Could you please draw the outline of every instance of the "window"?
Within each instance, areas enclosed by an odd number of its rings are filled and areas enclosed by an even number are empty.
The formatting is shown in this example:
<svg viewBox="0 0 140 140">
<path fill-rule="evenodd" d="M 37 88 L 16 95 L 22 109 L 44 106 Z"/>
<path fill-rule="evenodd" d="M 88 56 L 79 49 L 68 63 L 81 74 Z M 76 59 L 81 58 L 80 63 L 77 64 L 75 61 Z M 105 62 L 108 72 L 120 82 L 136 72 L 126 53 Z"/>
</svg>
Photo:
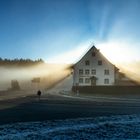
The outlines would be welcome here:
<svg viewBox="0 0 140 140">
<path fill-rule="evenodd" d="M 83 78 L 79 78 L 79 83 L 83 83 Z"/>
<path fill-rule="evenodd" d="M 98 62 L 98 65 L 102 65 L 102 61 L 100 59 Z"/>
<path fill-rule="evenodd" d="M 90 79 L 89 78 L 85 78 L 85 83 L 90 83 Z"/>
<path fill-rule="evenodd" d="M 90 65 L 90 61 L 88 60 L 86 60 L 85 63 L 85 65 Z"/>
<path fill-rule="evenodd" d="M 94 52 L 92 52 L 92 56 L 95 57 L 96 55 L 96 53 Z"/>
<path fill-rule="evenodd" d="M 79 75 L 83 75 L 83 69 L 79 69 Z"/>
<path fill-rule="evenodd" d="M 86 76 L 87 75 L 89 74 L 89 70 L 87 68 L 85 71 Z"/>
<path fill-rule="evenodd" d="M 107 69 L 104 70 L 104 75 L 109 75 L 109 70 Z"/>
<path fill-rule="evenodd" d="M 104 84 L 109 84 L 109 79 L 104 79 Z"/>
<path fill-rule="evenodd" d="M 94 69 L 92 69 L 92 75 L 96 75 L 96 70 Z"/>
</svg>

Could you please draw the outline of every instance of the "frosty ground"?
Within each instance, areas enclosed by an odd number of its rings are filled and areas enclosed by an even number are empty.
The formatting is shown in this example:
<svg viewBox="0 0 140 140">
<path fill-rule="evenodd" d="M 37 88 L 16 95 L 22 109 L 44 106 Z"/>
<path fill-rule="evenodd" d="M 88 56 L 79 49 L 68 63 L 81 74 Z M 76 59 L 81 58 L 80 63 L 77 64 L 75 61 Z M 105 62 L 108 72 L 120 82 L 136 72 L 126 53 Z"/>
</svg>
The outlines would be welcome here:
<svg viewBox="0 0 140 140">
<path fill-rule="evenodd" d="M 40 139 L 38 140 L 47 139 L 52 139 L 56 140 L 62 139 L 60 140 L 67 139 L 72 140 L 90 139 L 90 140 L 94 139 L 98 140 L 99 139 L 140 139 L 140 115 L 118 115 L 116 116 L 104 117 L 88 118 L 84 118 L 70 119 L 50 121 L 36 122 L 16 123 L 12 124 L 2 125 L 0 127 L 0 139 L 14 139 L 12 140 L 21 139 Z"/>
<path fill-rule="evenodd" d="M 43 96 L 39 102 L 36 95 L 26 96 L 15 98 L 5 99 L 0 101 L 0 139 L 77 139 L 75 140 L 82 139 L 140 139 L 140 106 L 140 101 L 139 97 L 135 98 L 124 98 L 96 97 L 92 97 L 72 96 L 56 94 L 47 94 Z"/>
</svg>

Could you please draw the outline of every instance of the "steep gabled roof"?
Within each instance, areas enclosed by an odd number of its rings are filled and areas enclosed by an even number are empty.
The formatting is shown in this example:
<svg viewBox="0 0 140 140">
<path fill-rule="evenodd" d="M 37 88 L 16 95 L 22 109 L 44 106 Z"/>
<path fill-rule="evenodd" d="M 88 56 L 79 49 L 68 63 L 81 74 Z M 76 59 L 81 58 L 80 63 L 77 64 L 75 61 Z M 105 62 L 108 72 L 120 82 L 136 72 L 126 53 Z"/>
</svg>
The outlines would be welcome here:
<svg viewBox="0 0 140 140">
<path fill-rule="evenodd" d="M 73 65 L 75 65 L 81 61 L 90 51 L 94 49 L 95 50 L 99 52 L 103 58 L 104 59 L 116 68 L 116 70 L 119 70 L 116 66 L 109 61 L 100 51 L 99 49 L 98 49 L 93 45 L 85 54 L 78 62 Z"/>
<path fill-rule="evenodd" d="M 87 55 L 89 51 L 90 52 L 92 49 L 99 50 L 93 45 L 85 54 L 81 57 L 79 61 L 74 64 L 75 65 L 80 62 L 83 58 L 85 55 L 86 57 L 86 53 Z"/>
</svg>

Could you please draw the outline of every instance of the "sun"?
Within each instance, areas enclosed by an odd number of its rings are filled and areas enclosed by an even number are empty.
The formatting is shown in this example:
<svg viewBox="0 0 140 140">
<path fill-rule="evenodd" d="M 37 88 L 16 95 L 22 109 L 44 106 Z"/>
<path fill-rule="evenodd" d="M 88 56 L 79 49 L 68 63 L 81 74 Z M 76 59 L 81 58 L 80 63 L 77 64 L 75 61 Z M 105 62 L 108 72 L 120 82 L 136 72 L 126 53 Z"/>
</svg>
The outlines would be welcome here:
<svg viewBox="0 0 140 140">
<path fill-rule="evenodd" d="M 125 43 L 115 42 L 114 41 L 112 42 L 101 43 L 97 44 L 97 48 L 99 48 L 103 55 L 107 58 L 108 58 L 108 60 L 115 64 L 127 62 L 131 62 L 134 58 L 135 59 L 136 56 L 132 53 L 132 50 L 130 50 L 130 46 Z"/>
</svg>

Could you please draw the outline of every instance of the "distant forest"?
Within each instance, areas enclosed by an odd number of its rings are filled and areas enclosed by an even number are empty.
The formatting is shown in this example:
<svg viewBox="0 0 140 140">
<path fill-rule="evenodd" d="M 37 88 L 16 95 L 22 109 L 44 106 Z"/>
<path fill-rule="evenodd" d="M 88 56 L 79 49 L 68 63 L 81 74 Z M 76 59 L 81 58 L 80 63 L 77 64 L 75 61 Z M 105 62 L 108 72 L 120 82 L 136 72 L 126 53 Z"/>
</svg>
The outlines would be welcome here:
<svg viewBox="0 0 140 140">
<path fill-rule="evenodd" d="M 33 60 L 29 59 L 21 59 L 23 58 L 19 59 L 4 59 L 0 58 L 0 66 L 29 66 L 38 64 L 45 63 L 42 59 Z"/>
</svg>

